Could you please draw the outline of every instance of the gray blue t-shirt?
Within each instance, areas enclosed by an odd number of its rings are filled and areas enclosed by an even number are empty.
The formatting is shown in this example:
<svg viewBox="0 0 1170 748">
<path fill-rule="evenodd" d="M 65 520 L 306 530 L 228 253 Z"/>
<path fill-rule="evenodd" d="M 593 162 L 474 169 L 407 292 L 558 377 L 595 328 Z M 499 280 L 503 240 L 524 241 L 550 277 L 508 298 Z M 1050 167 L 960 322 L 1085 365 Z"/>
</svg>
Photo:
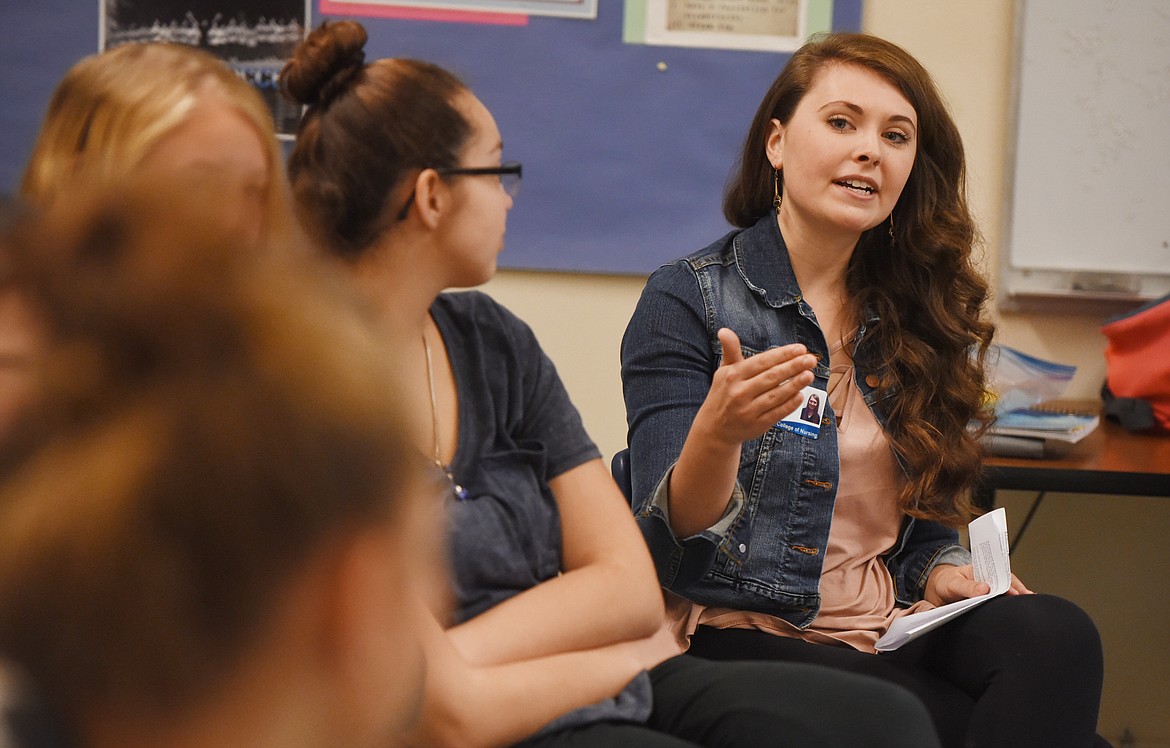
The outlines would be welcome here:
<svg viewBox="0 0 1170 748">
<path fill-rule="evenodd" d="M 482 292 L 440 294 L 430 309 L 443 339 L 454 373 L 459 404 L 458 445 L 449 472 L 466 493 L 465 500 L 452 499 L 448 520 L 448 547 L 456 595 L 454 622 L 463 622 L 556 575 L 561 571 L 562 539 L 560 519 L 549 480 L 601 455 L 587 433 L 550 359 L 546 356 L 528 325 Z M 651 696 L 645 673 L 616 698 L 570 713 L 546 727 L 545 731 L 601 720 L 645 721 L 649 713 Z"/>
<path fill-rule="evenodd" d="M 456 588 L 456 622 L 462 622 L 523 591 L 557 575 L 561 567 L 562 536 L 559 517 L 549 480 L 601 454 L 587 434 L 553 366 L 527 325 L 482 292 L 442 294 L 432 306 L 431 312 L 441 333 L 454 371 L 459 404 L 458 445 L 450 470 L 456 482 L 465 489 L 467 499 L 451 503 L 448 540 Z"/>
</svg>

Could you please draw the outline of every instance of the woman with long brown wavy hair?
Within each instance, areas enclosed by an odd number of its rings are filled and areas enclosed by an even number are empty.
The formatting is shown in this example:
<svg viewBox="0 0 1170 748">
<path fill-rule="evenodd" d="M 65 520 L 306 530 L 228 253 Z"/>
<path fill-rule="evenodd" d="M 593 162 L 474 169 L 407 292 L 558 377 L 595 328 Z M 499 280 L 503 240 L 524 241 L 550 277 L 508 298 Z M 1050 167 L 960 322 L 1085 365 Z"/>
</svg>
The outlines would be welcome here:
<svg viewBox="0 0 1170 748">
<path fill-rule="evenodd" d="M 875 657 L 875 644 L 894 619 L 913 611 L 985 593 L 954 530 L 978 514 L 970 498 L 981 467 L 977 428 L 985 421 L 983 360 L 994 331 L 984 309 L 988 288 L 975 266 L 976 229 L 965 198 L 965 159 L 960 135 L 926 69 L 900 47 L 868 34 L 836 34 L 814 39 L 795 53 L 760 104 L 725 196 L 724 214 L 737 229 L 707 247 L 659 269 L 650 278 L 622 342 L 622 372 L 627 408 L 634 505 L 664 586 L 683 598 L 690 652 L 714 659 L 772 659 L 815 662 L 883 677 L 909 687 L 927 704 L 945 746 L 1091 746 L 1100 696 L 1103 655 L 1093 623 L 1072 603 L 1031 592 L 1013 576 L 1009 593 L 893 653 Z M 802 422 L 800 407 L 814 396 L 825 409 L 818 424 Z"/>
</svg>

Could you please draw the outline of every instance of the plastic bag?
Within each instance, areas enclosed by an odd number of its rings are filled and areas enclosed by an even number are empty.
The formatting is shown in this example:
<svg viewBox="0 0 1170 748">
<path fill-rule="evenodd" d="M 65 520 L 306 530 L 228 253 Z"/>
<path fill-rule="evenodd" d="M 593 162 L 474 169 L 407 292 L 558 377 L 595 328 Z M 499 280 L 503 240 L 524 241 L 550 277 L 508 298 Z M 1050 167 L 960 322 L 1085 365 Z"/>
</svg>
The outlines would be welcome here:
<svg viewBox="0 0 1170 748">
<path fill-rule="evenodd" d="M 1047 361 L 1027 354 L 1006 345 L 993 344 L 988 350 L 987 365 L 989 387 L 995 398 L 994 410 L 997 415 L 1020 409 L 1031 407 L 1046 401 L 1061 398 L 1076 371 L 1075 366 Z"/>
</svg>

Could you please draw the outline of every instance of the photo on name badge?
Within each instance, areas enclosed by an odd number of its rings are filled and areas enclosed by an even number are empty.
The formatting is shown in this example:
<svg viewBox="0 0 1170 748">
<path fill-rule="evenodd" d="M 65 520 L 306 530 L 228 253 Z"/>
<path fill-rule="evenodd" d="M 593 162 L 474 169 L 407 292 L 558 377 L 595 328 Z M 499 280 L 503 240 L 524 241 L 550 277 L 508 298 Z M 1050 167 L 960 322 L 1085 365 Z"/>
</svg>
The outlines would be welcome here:
<svg viewBox="0 0 1170 748">
<path fill-rule="evenodd" d="M 819 436 L 820 425 L 823 419 L 827 398 L 827 391 L 810 386 L 805 386 L 801 391 L 802 400 L 800 405 L 777 423 L 777 427 L 805 437 L 815 438 Z"/>
</svg>

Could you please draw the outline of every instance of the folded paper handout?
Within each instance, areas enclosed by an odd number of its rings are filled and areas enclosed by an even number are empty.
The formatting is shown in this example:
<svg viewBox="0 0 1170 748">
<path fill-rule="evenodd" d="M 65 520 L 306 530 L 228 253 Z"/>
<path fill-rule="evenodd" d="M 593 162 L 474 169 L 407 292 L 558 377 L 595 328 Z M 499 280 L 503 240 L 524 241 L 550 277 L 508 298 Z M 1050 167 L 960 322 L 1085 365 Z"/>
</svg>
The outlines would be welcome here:
<svg viewBox="0 0 1170 748">
<path fill-rule="evenodd" d="M 897 618 L 875 645 L 878 651 L 891 651 L 959 616 L 990 599 L 1006 592 L 1011 584 L 1009 549 L 1005 510 L 1001 507 L 975 519 L 968 526 L 974 578 L 987 583 L 991 589 L 988 593 Z"/>
</svg>

